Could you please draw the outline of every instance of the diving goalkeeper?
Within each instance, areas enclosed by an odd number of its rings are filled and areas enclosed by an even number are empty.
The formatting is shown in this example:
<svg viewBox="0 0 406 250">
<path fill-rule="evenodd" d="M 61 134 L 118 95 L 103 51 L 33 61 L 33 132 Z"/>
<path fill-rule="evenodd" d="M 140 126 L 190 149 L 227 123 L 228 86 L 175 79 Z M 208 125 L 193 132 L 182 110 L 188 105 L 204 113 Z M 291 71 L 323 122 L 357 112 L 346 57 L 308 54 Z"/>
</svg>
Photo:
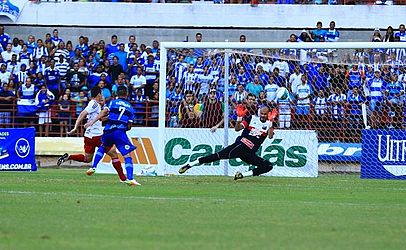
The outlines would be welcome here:
<svg viewBox="0 0 406 250">
<path fill-rule="evenodd" d="M 258 115 L 253 115 L 243 120 L 248 110 L 242 105 L 236 105 L 237 122 L 235 128 L 236 131 L 243 131 L 240 136 L 237 137 L 234 143 L 230 145 L 218 152 L 207 156 L 201 157 L 194 161 L 180 168 L 178 173 L 182 174 L 195 165 L 209 163 L 222 159 L 226 159 L 239 158 L 249 164 L 257 166 L 257 168 L 242 173 L 238 171 L 235 173 L 234 180 L 241 179 L 250 176 L 258 176 L 264 173 L 271 171 L 273 167 L 272 163 L 258 156 L 256 152 L 268 136 L 270 140 L 273 136 L 272 120 L 276 117 L 276 112 L 270 112 L 268 107 L 262 107 L 259 111 Z"/>
</svg>

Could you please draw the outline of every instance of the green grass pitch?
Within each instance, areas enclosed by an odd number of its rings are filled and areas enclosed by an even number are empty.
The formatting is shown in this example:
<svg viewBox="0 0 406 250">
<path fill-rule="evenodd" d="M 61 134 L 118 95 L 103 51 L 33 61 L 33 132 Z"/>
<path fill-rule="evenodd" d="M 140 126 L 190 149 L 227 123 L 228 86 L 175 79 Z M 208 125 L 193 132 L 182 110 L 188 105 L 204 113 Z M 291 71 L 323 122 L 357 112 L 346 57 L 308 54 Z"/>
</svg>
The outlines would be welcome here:
<svg viewBox="0 0 406 250">
<path fill-rule="evenodd" d="M 406 181 L 362 180 L 356 175 L 324 175 L 317 178 L 283 178 L 261 177 L 233 181 L 231 177 L 139 177 L 142 187 L 129 187 L 119 183 L 117 176 L 99 174 L 89 177 L 84 174 L 85 170 L 53 169 L 41 169 L 34 173 L 0 172 L 0 249 L 192 249 L 404 249 L 406 245 Z"/>
</svg>

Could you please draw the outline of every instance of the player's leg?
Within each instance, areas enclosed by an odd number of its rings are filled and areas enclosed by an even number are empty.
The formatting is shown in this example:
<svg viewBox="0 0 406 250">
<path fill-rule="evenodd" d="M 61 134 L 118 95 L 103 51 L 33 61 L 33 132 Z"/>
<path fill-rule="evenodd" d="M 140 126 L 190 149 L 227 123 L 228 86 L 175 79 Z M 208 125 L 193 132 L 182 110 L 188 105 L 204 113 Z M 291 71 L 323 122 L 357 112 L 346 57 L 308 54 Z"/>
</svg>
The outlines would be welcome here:
<svg viewBox="0 0 406 250">
<path fill-rule="evenodd" d="M 264 173 L 266 173 L 272 170 L 273 168 L 273 164 L 267 160 L 264 159 L 260 157 L 253 152 L 249 152 L 247 153 L 243 153 L 240 158 L 242 160 L 247 163 L 252 165 L 257 166 L 257 168 L 241 173 L 242 172 L 237 172 L 234 177 L 234 181 L 235 180 L 250 176 L 258 176 Z"/>
<path fill-rule="evenodd" d="M 62 156 L 58 158 L 57 162 L 57 166 L 59 166 L 64 162 L 70 160 L 72 160 L 85 163 L 90 163 L 93 158 L 93 157 L 96 147 L 100 147 L 101 143 L 101 136 L 97 136 L 92 138 L 84 137 L 84 150 L 85 154 L 76 154 L 70 155 L 67 153 L 63 154 Z"/>
<path fill-rule="evenodd" d="M 121 165 L 121 162 L 115 149 L 111 148 L 106 154 L 110 156 L 112 160 L 112 164 L 118 175 L 120 179 L 120 180 L 124 182 L 127 179 L 123 171 L 123 169 Z"/>
<path fill-rule="evenodd" d="M 179 173 L 182 174 L 186 172 L 189 169 L 196 165 L 201 164 L 209 163 L 222 159 L 229 159 L 238 157 L 239 153 L 239 152 L 243 151 L 244 147 L 246 147 L 242 144 L 237 142 L 231 145 L 230 145 L 216 153 L 201 157 L 194 161 L 193 161 L 179 169 Z"/>
<path fill-rule="evenodd" d="M 113 133 L 114 135 L 114 143 L 121 154 L 124 156 L 127 179 L 125 182 L 126 183 L 131 186 L 142 185 L 135 180 L 134 181 L 133 167 L 133 163 L 132 158 L 130 154 L 132 151 L 136 149 L 136 148 L 130 141 L 125 131 L 122 131 L 118 130 Z"/>
<path fill-rule="evenodd" d="M 88 175 L 92 175 L 95 171 L 97 166 L 104 156 L 104 154 L 110 150 L 113 145 L 114 137 L 114 133 L 106 133 L 108 134 L 103 134 L 101 138 L 101 145 L 98 149 L 94 157 L 93 164 L 92 162 L 92 167 L 86 171 L 87 176 Z"/>
</svg>

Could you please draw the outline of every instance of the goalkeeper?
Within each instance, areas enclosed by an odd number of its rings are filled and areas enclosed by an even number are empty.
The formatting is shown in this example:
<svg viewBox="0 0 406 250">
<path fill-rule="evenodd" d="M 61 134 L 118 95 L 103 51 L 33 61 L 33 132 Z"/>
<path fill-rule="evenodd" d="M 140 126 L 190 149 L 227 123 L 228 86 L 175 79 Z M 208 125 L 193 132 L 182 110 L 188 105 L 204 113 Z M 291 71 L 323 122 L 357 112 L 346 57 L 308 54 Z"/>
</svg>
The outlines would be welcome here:
<svg viewBox="0 0 406 250">
<path fill-rule="evenodd" d="M 257 166 L 257 168 L 242 173 L 238 171 L 235 173 L 234 180 L 241 179 L 250 176 L 258 176 L 264 173 L 271 171 L 273 167 L 272 163 L 258 156 L 256 152 L 267 137 L 272 138 L 274 133 L 273 132 L 272 121 L 277 114 L 274 112 L 270 112 L 268 107 L 262 107 L 259 111 L 258 115 L 253 115 L 243 120 L 243 118 L 246 114 L 248 110 L 242 105 L 236 105 L 237 122 L 235 128 L 236 132 L 243 130 L 242 134 L 236 138 L 236 140 L 233 144 L 228 146 L 217 153 L 198 158 L 198 159 L 180 168 L 178 173 L 182 174 L 195 165 L 209 163 L 222 159 L 226 159 L 239 158 L 249 164 Z"/>
</svg>

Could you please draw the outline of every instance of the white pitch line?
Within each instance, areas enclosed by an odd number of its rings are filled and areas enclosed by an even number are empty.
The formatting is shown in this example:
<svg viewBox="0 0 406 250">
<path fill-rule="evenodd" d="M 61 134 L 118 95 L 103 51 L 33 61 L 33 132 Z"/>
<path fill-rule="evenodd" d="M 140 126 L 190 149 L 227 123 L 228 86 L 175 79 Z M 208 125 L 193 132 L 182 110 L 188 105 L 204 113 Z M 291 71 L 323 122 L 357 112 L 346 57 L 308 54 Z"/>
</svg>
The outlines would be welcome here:
<svg viewBox="0 0 406 250">
<path fill-rule="evenodd" d="M 59 193 L 55 192 L 43 192 L 27 191 L 5 190 L 0 190 L 0 193 L 3 193 L 13 195 L 35 195 L 58 196 L 64 195 L 69 196 L 76 196 L 94 198 L 112 198 L 119 199 L 152 200 L 175 201 L 205 201 L 228 202 L 238 203 L 245 202 L 251 203 L 254 201 L 251 199 L 231 199 L 214 198 L 206 197 L 208 198 L 190 197 L 169 197 L 147 196 L 118 196 L 98 194 L 76 193 L 69 193 L 63 192 Z M 364 203 L 344 202 L 322 201 L 276 201 L 271 198 L 269 200 L 265 200 L 259 201 L 260 203 L 283 204 L 291 206 L 294 203 L 311 205 L 342 206 L 355 206 L 375 208 L 380 207 L 388 208 L 399 207 L 406 210 L 405 204 L 401 204 L 397 203 L 393 204 L 378 204 Z"/>
</svg>

